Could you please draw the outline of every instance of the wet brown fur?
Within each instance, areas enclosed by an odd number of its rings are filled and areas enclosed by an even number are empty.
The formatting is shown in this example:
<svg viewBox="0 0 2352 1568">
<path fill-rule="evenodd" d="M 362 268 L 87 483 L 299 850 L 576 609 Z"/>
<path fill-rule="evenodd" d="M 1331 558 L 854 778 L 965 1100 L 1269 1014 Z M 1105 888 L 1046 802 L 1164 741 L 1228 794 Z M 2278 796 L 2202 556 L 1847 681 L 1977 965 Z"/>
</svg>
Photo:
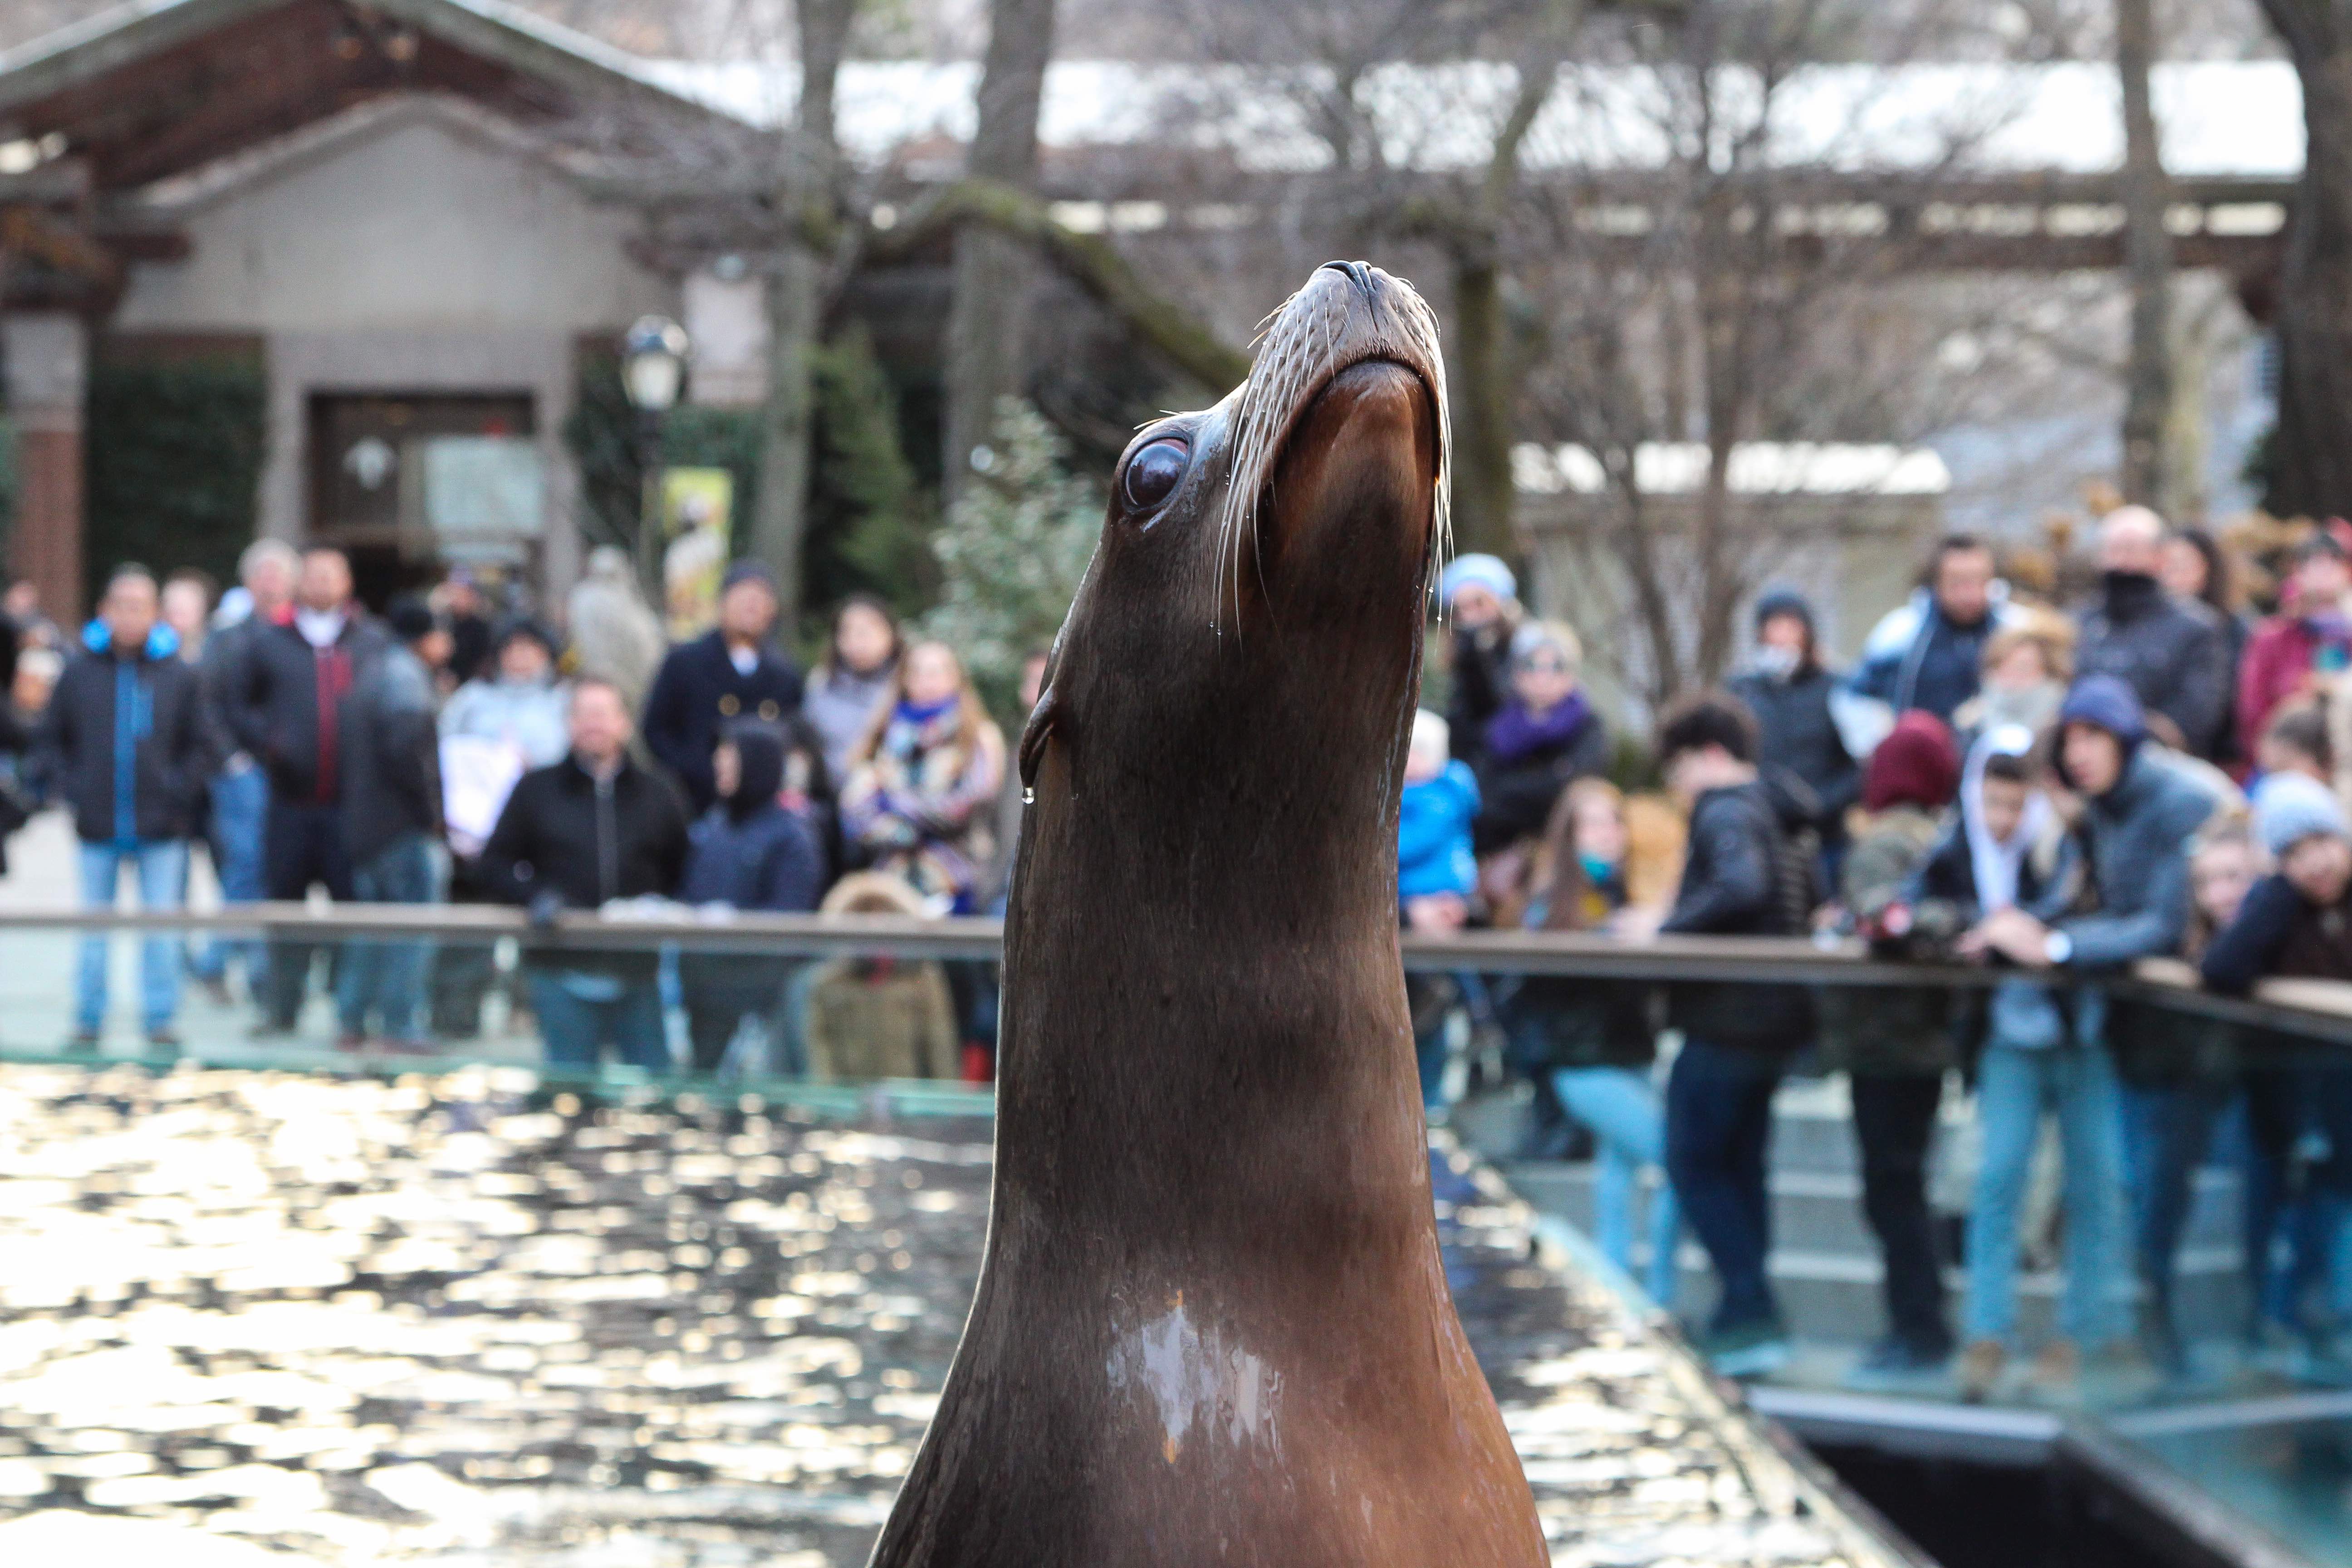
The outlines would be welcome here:
<svg viewBox="0 0 2352 1568">
<path fill-rule="evenodd" d="M 1319 368 L 1295 380 L 1257 493 L 1229 508 L 1234 426 L 1252 394 L 1145 428 L 1129 453 L 1170 432 L 1192 441 L 1192 467 L 1165 508 L 1139 519 L 1114 499 L 1097 553 L 1058 642 L 1046 701 L 1022 750 L 1034 782 L 1008 911 L 993 1209 L 982 1279 L 937 1415 L 872 1561 L 894 1568 L 1098 1568 L 1224 1563 L 1251 1568 L 1535 1568 L 1548 1559 L 1522 1470 L 1452 1307 L 1440 1260 L 1395 918 L 1397 795 L 1418 673 L 1424 596 L 1437 542 L 1444 426 L 1433 328 L 1391 331 L 1420 300 L 1384 273 L 1323 269 L 1276 322 L 1259 361 L 1300 352 L 1285 332 L 1326 333 Z M 1220 543 L 1234 516 L 1246 537 L 1237 552 Z"/>
</svg>

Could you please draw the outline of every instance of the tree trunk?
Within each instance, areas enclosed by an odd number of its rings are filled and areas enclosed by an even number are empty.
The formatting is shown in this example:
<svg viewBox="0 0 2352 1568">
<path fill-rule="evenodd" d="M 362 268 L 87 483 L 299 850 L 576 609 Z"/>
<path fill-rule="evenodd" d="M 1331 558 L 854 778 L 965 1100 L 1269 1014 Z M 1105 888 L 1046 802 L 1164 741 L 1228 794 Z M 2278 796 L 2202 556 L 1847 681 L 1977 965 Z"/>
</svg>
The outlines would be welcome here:
<svg viewBox="0 0 2352 1568">
<path fill-rule="evenodd" d="M 2126 275 L 2131 296 L 2130 340 L 2122 432 L 2122 489 L 2127 500 L 2165 511 L 2171 506 L 2165 437 L 2173 395 L 2169 313 L 2173 245 L 2167 225 L 2169 193 L 2151 100 L 2150 70 L 2158 51 L 2151 0 L 2116 0 L 2117 59 L 2126 141 L 2123 182 Z"/>
<path fill-rule="evenodd" d="M 1456 254 L 1454 279 L 1455 333 L 1450 371 L 1454 450 L 1452 468 L 1454 546 L 1457 552 L 1485 552 L 1512 560 L 1518 552 L 1512 525 L 1514 500 L 1512 405 L 1515 377 L 1511 374 L 1501 281 L 1492 253 Z"/>
<path fill-rule="evenodd" d="M 835 82 L 857 0 L 800 0 L 798 11 L 803 82 L 793 126 L 782 140 L 774 200 L 780 231 L 766 279 L 768 386 L 762 409 L 761 480 L 741 552 L 761 558 L 775 575 L 786 636 L 801 613 L 809 482 L 813 466 L 814 356 L 820 343 L 831 236 L 837 218 L 833 185 L 837 158 L 835 125 Z"/>
<path fill-rule="evenodd" d="M 948 331 L 942 488 L 950 501 L 970 474 L 971 452 L 988 439 L 998 398 L 1022 389 L 1022 354 L 1034 268 L 1030 255 L 1019 240 L 969 224 L 959 230 L 955 245 L 952 301 Z M 1038 158 L 1036 134 L 1045 70 L 1052 53 L 1055 0 L 992 0 L 990 34 L 977 103 L 978 116 L 967 169 L 971 177 L 1029 191 L 1034 187 Z"/>
<path fill-rule="evenodd" d="M 2274 476 L 2267 505 L 2279 515 L 2352 515 L 2352 0 L 2263 0 L 2263 8 L 2288 47 L 2302 85 L 2308 149 L 2289 235 L 2275 328 L 2281 353 L 2280 411 L 2274 447 Z"/>
</svg>

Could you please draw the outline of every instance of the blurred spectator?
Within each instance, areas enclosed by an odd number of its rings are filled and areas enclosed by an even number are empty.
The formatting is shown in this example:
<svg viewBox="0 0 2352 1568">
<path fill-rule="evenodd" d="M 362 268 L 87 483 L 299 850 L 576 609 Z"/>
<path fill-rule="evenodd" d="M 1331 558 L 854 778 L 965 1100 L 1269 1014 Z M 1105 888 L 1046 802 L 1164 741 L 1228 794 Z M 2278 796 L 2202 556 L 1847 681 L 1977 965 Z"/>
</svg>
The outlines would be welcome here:
<svg viewBox="0 0 2352 1568">
<path fill-rule="evenodd" d="M 697 813 L 708 809 L 717 797 L 711 761 L 722 724 L 740 717 L 774 723 L 799 710 L 803 689 L 802 676 L 772 640 L 780 610 L 773 578 L 763 563 L 746 558 L 730 565 L 722 583 L 717 627 L 706 636 L 672 649 L 663 662 L 645 707 L 645 739 L 654 757 L 681 781 Z"/>
<path fill-rule="evenodd" d="M 1898 712 L 1922 708 L 1947 722 L 1979 690 L 1982 651 L 1987 638 L 2011 617 L 1990 547 L 1974 535 L 1952 534 L 1938 542 L 1922 584 L 1905 604 L 1883 617 L 1866 638 L 1858 662 L 1840 691 L 1835 709 L 1848 753 L 1863 759 L 1890 730 Z"/>
<path fill-rule="evenodd" d="M 1709 1255 L 1721 1286 L 1719 1302 L 1700 1346 L 1726 1376 L 1767 1372 L 1787 1358 L 1786 1329 L 1766 1270 L 1771 1231 L 1766 1173 L 1773 1096 L 1792 1056 L 1811 1040 L 1813 1026 L 1809 996 L 1801 986 L 1720 982 L 1677 984 L 1669 990 L 1669 1022 L 1685 1036 L 1667 1088 L 1666 1164 L 1684 1213 Z M 1656 747 L 1666 784 L 1691 813 L 1688 851 L 1675 903 L 1658 929 L 1670 933 L 1784 936 L 1800 934 L 1801 916 L 1792 916 L 1790 879 L 1794 873 L 1780 808 L 1758 775 L 1754 719 L 1735 699 L 1705 692 L 1674 706 L 1662 717 Z"/>
<path fill-rule="evenodd" d="M 352 899 L 351 859 L 344 822 L 345 740 L 341 728 L 344 700 L 361 675 L 386 650 L 386 638 L 352 599 L 350 567 L 341 551 L 316 547 L 303 553 L 294 600 L 261 628 L 241 656 L 227 717 L 241 746 L 262 762 L 270 777 L 265 878 L 271 899 L 300 901 L 315 883 L 340 900 Z M 280 1034 L 294 1030 L 304 998 L 314 950 L 309 942 L 279 941 L 270 946 L 264 1029 Z"/>
<path fill-rule="evenodd" d="M 1955 1063 L 1948 1026 L 1949 992 L 1941 987 L 1831 987 L 1819 998 L 1821 1066 L 1850 1077 L 1853 1128 L 1861 1158 L 1864 1213 L 1883 1255 L 1883 1292 L 1890 1331 L 1862 1363 L 1864 1376 L 1906 1376 L 1940 1368 L 1954 1350 L 1927 1191 L 1927 1165 L 1946 1074 Z M 1871 757 L 1862 794 L 1863 817 L 1841 869 L 1837 901 L 1847 923 L 1885 956 L 1902 957 L 1915 923 L 1906 893 L 1938 841 L 1942 817 L 1958 785 L 1959 763 L 1948 728 L 1930 713 L 1906 712 Z"/>
<path fill-rule="evenodd" d="M 2194 1173 L 2205 1161 L 2218 1125 L 2237 1095 L 2236 1026 L 2215 1019 L 2119 996 L 2109 1003 L 2107 1035 L 2124 1089 L 2126 1178 L 2136 1254 L 2147 1299 L 2146 1337 L 2151 1355 L 2168 1375 L 2180 1376 L 2189 1370 L 2173 1309 L 2178 1255 L 2192 1211 Z M 2195 838 L 2188 858 L 2191 902 L 2179 957 L 2199 963 L 2213 934 L 2230 925 L 2263 869 L 2263 856 L 2242 816 L 2216 816 Z"/>
<path fill-rule="evenodd" d="M 1000 916 L 1004 910 L 1016 855 L 1026 790 L 1020 777 L 1019 769 L 1008 763 L 999 787 L 995 818 L 996 852 L 979 900 L 979 908 Z M 1037 649 L 1024 659 L 1018 699 L 1024 724 L 1041 700 L 1050 654 Z"/>
<path fill-rule="evenodd" d="M 392 602 L 385 617 L 393 646 L 359 676 L 344 705 L 345 763 L 344 828 L 354 900 L 373 903 L 431 904 L 442 901 L 446 889 L 442 852 L 442 796 L 436 722 L 439 670 L 449 656 L 452 635 L 422 595 L 406 595 Z M 359 940 L 346 942 L 336 979 L 341 1047 L 356 1050 L 368 1043 L 371 1020 L 395 1047 L 429 1049 L 425 1003 L 432 944 L 417 941 Z"/>
<path fill-rule="evenodd" d="M 529 772 L 517 783 L 479 858 L 484 883 L 500 900 L 527 907 L 535 924 L 551 924 L 566 910 L 595 910 L 616 900 L 670 896 L 679 885 L 688 845 L 688 818 L 678 793 L 667 779 L 636 763 L 628 753 L 634 726 L 619 689 L 608 680 L 585 676 L 572 684 L 570 709 L 571 752 L 562 761 Z M 653 950 L 568 953 L 526 943 L 525 975 L 551 1065 L 593 1068 L 608 1041 L 630 1066 L 659 1071 L 670 1066 Z"/>
<path fill-rule="evenodd" d="M 570 689 L 557 682 L 557 641 L 541 623 L 518 615 L 501 623 L 494 636 L 490 660 L 482 672 L 460 686 L 442 710 L 438 722 L 445 829 L 451 856 L 450 899 L 457 902 L 480 902 L 492 897 L 481 876 L 478 858 L 515 784 L 527 771 L 558 763 L 570 750 Z M 436 949 L 432 971 L 432 1034 L 442 1040 L 470 1038 L 480 1033 L 482 1005 L 496 979 L 491 949 L 480 942 L 445 942 Z"/>
<path fill-rule="evenodd" d="M 2334 749 L 2326 710 L 2319 700 L 2301 700 L 2275 710 L 2253 753 L 2259 773 L 2298 773 L 2332 788 L 2335 777 Z"/>
<path fill-rule="evenodd" d="M 811 1077 L 821 1081 L 853 1081 L 880 1079 L 953 1079 L 956 1075 L 958 1032 L 950 987 L 939 963 L 884 957 L 833 959 L 817 967 L 810 988 L 805 1028 Z M 927 912 L 922 897 L 895 876 L 865 871 L 845 878 L 826 897 L 821 909 L 826 915 L 890 915 L 919 918 Z"/>
<path fill-rule="evenodd" d="M 1664 1106 L 1654 1080 L 1655 1031 L 1651 1016 L 1652 987 L 1638 982 L 1531 975 L 1522 980 L 1504 1008 L 1512 1064 L 1538 1084 L 1539 1099 L 1591 1132 L 1597 1146 L 1594 1238 L 1606 1256 L 1631 1277 L 1634 1268 L 1635 1205 L 1643 1179 L 1655 1173 L 1649 1211 L 1647 1268 L 1640 1276 L 1654 1301 L 1670 1309 L 1675 1293 L 1679 1205 L 1664 1176 Z M 1626 905 L 1627 826 L 1622 795 L 1604 779 L 1583 779 L 1570 785 L 1556 806 L 1546 836 L 1545 880 L 1524 917 L 1529 930 L 1606 931 Z"/>
<path fill-rule="evenodd" d="M 1471 846 L 1472 824 L 1479 804 L 1479 786 L 1466 765 L 1449 758 L 1449 726 L 1436 712 L 1417 710 L 1411 732 L 1400 804 L 1399 850 L 1399 900 L 1404 927 L 1423 934 L 1450 935 L 1465 926 L 1477 882 L 1477 866 Z M 1406 976 L 1409 1005 L 1414 1023 L 1420 1082 L 1425 1108 L 1442 1106 L 1442 1085 L 1446 1060 L 1445 1023 L 1460 995 L 1459 983 L 1449 975 L 1416 973 Z"/>
<path fill-rule="evenodd" d="M 449 628 L 451 654 L 443 676 L 452 685 L 461 685 L 483 676 L 494 653 L 494 624 L 489 607 L 469 567 L 455 567 L 431 595 L 431 606 Z"/>
<path fill-rule="evenodd" d="M 27 734 L 46 712 L 66 661 L 55 649 L 31 647 L 20 655 L 8 694 L 9 717 Z"/>
<path fill-rule="evenodd" d="M 1451 696 L 1446 713 L 1456 758 L 1476 770 L 1483 762 L 1486 727 L 1502 708 L 1508 693 L 1514 639 L 1522 621 L 1515 575 L 1505 563 L 1491 554 L 1474 552 L 1456 556 L 1444 567 L 1440 579 L 1440 603 L 1453 627 L 1450 661 Z"/>
<path fill-rule="evenodd" d="M 803 711 L 824 742 L 826 764 L 835 781 L 846 779 L 857 750 L 868 734 L 889 695 L 902 650 L 901 634 L 896 618 L 883 602 L 868 595 L 853 595 L 835 610 L 826 650 L 809 680 L 803 698 Z"/>
<path fill-rule="evenodd" d="M 804 912 L 814 909 L 824 887 L 825 867 L 821 847 L 805 821 L 782 801 L 787 750 L 784 731 L 776 725 L 738 721 L 726 730 L 712 763 L 720 800 L 691 826 L 680 897 L 687 904 L 747 912 Z M 768 1022 L 775 1015 L 791 965 L 767 954 L 687 951 L 679 957 L 679 979 L 697 1072 L 716 1072 L 747 1016 Z"/>
<path fill-rule="evenodd" d="M 2039 734 L 2053 726 L 2073 680 L 2074 627 L 2063 616 L 2038 607 L 2022 606 L 1984 645 L 1981 687 L 1979 695 L 1961 706 L 1953 716 L 1952 727 L 1964 752 L 1981 732 L 2015 724 Z"/>
<path fill-rule="evenodd" d="M 67 641 L 56 622 L 43 610 L 38 584 L 26 578 L 13 582 L 0 597 L 0 611 L 16 632 L 19 647 L 46 647 L 65 653 Z"/>
<path fill-rule="evenodd" d="M 1526 622 L 1513 637 L 1508 695 L 1486 727 L 1476 771 L 1481 804 L 1475 834 L 1482 856 L 1541 835 L 1559 794 L 1575 778 L 1604 773 L 1612 759 L 1607 727 L 1580 685 L 1581 646 L 1572 630 L 1557 622 Z"/>
<path fill-rule="evenodd" d="M 200 668 L 212 721 L 222 731 L 223 760 L 210 784 L 210 846 L 224 905 L 257 902 L 268 895 L 266 845 L 270 805 L 269 773 L 237 726 L 255 645 L 289 606 L 301 563 L 296 551 L 282 541 L 264 538 L 247 546 L 239 558 L 239 604 L 233 605 L 226 595 L 205 647 Z M 220 1005 L 229 1002 L 226 972 L 231 956 L 242 957 L 248 995 L 259 1001 L 266 980 L 266 948 L 257 940 L 215 943 L 203 951 L 194 966 L 194 976 Z"/>
<path fill-rule="evenodd" d="M 205 779 L 214 762 L 198 674 L 177 658 L 176 637 L 158 620 L 158 585 L 144 567 L 118 566 L 103 595 L 100 616 L 84 631 L 84 649 L 68 662 L 48 708 L 40 742 L 52 790 L 70 809 L 80 843 L 79 870 L 86 907 L 113 908 L 122 871 L 134 871 L 144 909 L 177 909 L 184 903 L 189 839 L 196 830 Z M 142 940 L 142 1016 L 151 1047 L 176 1047 L 175 1018 L 180 983 L 180 943 L 170 933 L 155 931 Z M 75 1047 L 91 1050 L 100 1039 L 107 1007 L 109 937 L 98 931 L 83 942 L 77 991 Z"/>
<path fill-rule="evenodd" d="M 2073 1384 L 2084 1350 L 2109 1351 L 2125 1338 L 2116 1295 L 2125 1256 L 2120 1091 L 2105 1034 L 2105 994 L 2077 979 L 2178 950 L 2189 910 L 2188 845 L 2214 805 L 2211 798 L 2143 746 L 2148 731 L 2133 689 L 2114 675 L 2094 674 L 2078 679 L 2061 713 L 2059 775 L 2082 804 L 2076 827 L 2098 902 L 2095 913 L 2067 913 L 2055 897 L 2038 908 L 1990 908 L 1961 944 L 1963 952 L 2000 956 L 2027 970 L 2065 978 L 2057 985 L 2002 986 L 1991 999 L 1991 1037 L 1979 1068 L 1979 1108 L 1986 1143 L 1969 1235 L 1969 1351 L 1962 1383 L 1980 1397 L 1998 1379 L 2013 1328 L 2017 1207 L 2043 1107 L 2055 1109 L 2063 1149 L 2068 1277 L 2059 1339 L 2043 1347 L 2036 1379 L 2051 1388 Z"/>
<path fill-rule="evenodd" d="M 2347 616 L 2347 595 L 2352 594 L 2352 563 L 2347 562 L 2345 542 L 2336 531 L 2325 527 L 2315 530 L 2299 548 L 2294 570 L 2283 594 L 2281 613 L 2263 622 L 2248 641 L 2238 673 L 2236 710 L 2242 744 L 2252 755 L 2273 713 L 2282 705 L 2318 692 L 2322 679 L 2340 674 L 2352 661 L 2352 616 Z"/>
<path fill-rule="evenodd" d="M 1843 744 L 1830 709 L 1836 680 L 1820 661 L 1812 606 L 1800 595 L 1783 589 L 1762 595 L 1754 609 L 1757 642 L 1747 671 L 1731 681 L 1728 688 L 1756 716 L 1759 731 L 1759 766 L 1784 770 L 1803 781 L 1816 797 L 1818 810 L 1812 825 L 1833 867 L 1846 840 L 1844 816 L 1860 794 L 1862 771 Z"/>
<path fill-rule="evenodd" d="M 2214 535 L 2201 527 L 2185 527 L 2167 534 L 2162 549 L 2158 575 L 2166 589 L 2179 599 L 2199 601 L 2212 612 L 2223 631 L 2229 679 L 2225 692 L 2226 716 L 2221 728 L 2221 742 L 2214 761 L 2235 763 L 2247 757 L 2236 721 L 2237 678 L 2253 626 L 2252 620 L 2240 607 L 2230 557 Z"/>
<path fill-rule="evenodd" d="M 583 576 L 569 594 L 566 616 L 571 644 L 582 673 L 601 676 L 614 682 L 635 712 L 642 707 L 668 647 L 660 619 L 644 599 L 634 563 L 625 551 L 606 544 L 591 552 Z"/>
<path fill-rule="evenodd" d="M 980 872 L 993 853 L 992 807 L 1005 763 L 1005 746 L 952 649 L 935 640 L 908 647 L 893 679 L 889 700 L 856 755 L 841 796 L 845 835 L 868 857 L 874 868 L 899 877 L 918 891 L 932 913 L 971 912 Z"/>
<path fill-rule="evenodd" d="M 2200 600 L 2183 599 L 2168 592 L 2157 575 L 2162 563 L 2163 521 L 2145 507 L 2126 506 L 2107 514 L 2100 527 L 2101 591 L 2082 616 L 2076 663 L 2081 675 L 2108 675 L 2123 680 L 2137 695 L 2150 731 L 2167 744 L 2209 763 L 2226 746 L 2232 676 L 2229 634 L 2221 618 Z"/>
<path fill-rule="evenodd" d="M 209 574 L 191 567 L 171 573 L 163 584 L 160 601 L 160 618 L 178 638 L 179 656 L 185 663 L 201 664 L 216 586 Z"/>
<path fill-rule="evenodd" d="M 2312 1298 L 2324 1293 L 2344 1242 L 2342 1216 L 2352 1194 L 2352 1068 L 2301 1061 L 2245 1073 L 2252 1157 L 2245 1205 L 2244 1246 L 2258 1347 L 2273 1337 L 2291 1345 L 2321 1343 L 2336 1326 Z M 2352 826 L 2333 792 L 2306 778 L 2283 773 L 2263 782 L 2254 796 L 2256 827 L 2276 867 L 2248 893 L 2235 920 L 2211 940 L 2200 966 L 2204 983 L 2225 994 L 2244 995 L 2259 979 L 2277 975 L 2352 982 Z M 2286 1229 L 2293 1244 L 2292 1264 L 2274 1277 L 2272 1264 L 2276 1238 L 2292 1207 L 2304 1210 Z"/>
</svg>

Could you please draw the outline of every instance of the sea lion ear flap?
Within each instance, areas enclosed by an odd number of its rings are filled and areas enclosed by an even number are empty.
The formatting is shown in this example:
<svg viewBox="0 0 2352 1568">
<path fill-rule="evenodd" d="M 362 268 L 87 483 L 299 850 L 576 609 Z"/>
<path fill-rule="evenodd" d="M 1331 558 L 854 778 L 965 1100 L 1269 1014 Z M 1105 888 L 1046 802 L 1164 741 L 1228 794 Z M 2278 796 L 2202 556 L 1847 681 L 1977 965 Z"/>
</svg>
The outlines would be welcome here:
<svg viewBox="0 0 2352 1568">
<path fill-rule="evenodd" d="M 1024 726 L 1018 747 L 1018 767 L 1024 795 L 1034 787 L 1047 742 L 1053 731 L 1058 712 L 1056 695 L 1050 683 L 1044 690 Z"/>
</svg>

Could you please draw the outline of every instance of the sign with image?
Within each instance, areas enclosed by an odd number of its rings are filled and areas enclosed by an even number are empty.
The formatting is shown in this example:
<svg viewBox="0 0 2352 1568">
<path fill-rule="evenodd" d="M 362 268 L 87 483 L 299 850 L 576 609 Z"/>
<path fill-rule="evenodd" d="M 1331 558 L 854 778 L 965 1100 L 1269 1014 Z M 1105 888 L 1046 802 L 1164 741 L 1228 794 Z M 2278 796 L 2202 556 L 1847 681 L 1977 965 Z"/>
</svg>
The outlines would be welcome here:
<svg viewBox="0 0 2352 1568">
<path fill-rule="evenodd" d="M 664 618 L 669 637 L 682 641 L 703 634 L 716 623 L 719 591 L 731 552 L 732 475 L 721 468 L 667 468 L 662 476 L 661 506 L 665 548 L 663 563 Z"/>
</svg>

